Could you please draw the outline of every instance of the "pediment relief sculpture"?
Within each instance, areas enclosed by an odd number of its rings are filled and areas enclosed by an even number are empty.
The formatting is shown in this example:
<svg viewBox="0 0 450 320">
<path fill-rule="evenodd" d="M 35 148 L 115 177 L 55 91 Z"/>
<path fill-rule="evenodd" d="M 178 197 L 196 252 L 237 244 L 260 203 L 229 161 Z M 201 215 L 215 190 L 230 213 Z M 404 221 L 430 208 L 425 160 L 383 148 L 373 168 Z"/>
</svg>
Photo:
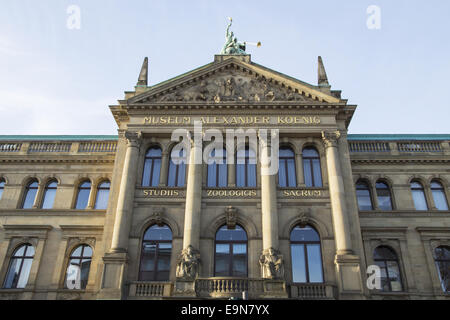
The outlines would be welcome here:
<svg viewBox="0 0 450 320">
<path fill-rule="evenodd" d="M 228 70 L 225 72 L 220 72 L 210 77 L 204 78 L 196 83 L 190 85 L 186 88 L 181 87 L 174 91 L 160 94 L 149 97 L 146 102 L 208 102 L 212 103 L 229 102 L 260 102 L 283 101 L 298 101 L 302 102 L 309 101 L 315 101 L 311 98 L 308 98 L 292 88 L 281 85 L 265 78 L 257 78 L 236 70 Z"/>
</svg>

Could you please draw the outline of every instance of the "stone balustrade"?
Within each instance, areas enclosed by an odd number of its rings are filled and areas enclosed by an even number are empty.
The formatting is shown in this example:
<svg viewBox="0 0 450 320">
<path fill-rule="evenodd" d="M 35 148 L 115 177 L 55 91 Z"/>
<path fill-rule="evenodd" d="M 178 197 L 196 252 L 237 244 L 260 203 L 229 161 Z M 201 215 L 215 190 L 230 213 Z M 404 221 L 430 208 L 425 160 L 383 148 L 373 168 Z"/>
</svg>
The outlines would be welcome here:
<svg viewBox="0 0 450 320">
<path fill-rule="evenodd" d="M 349 148 L 351 153 L 389 153 L 394 154 L 417 153 L 441 153 L 450 151 L 450 146 L 448 141 L 392 141 L 388 142 L 372 141 L 349 141 Z"/>
<path fill-rule="evenodd" d="M 334 290 L 333 286 L 321 283 L 317 284 L 310 283 L 306 284 L 292 284 L 290 292 L 291 298 L 298 299 L 334 299 Z"/>
<path fill-rule="evenodd" d="M 130 298 L 137 297 L 135 298 L 144 297 L 162 297 L 171 295 L 172 287 L 173 286 L 171 282 L 132 282 L 130 285 L 129 296 Z"/>
<path fill-rule="evenodd" d="M 117 141 L 101 141 L 79 142 L 51 142 L 31 141 L 29 142 L 23 142 L 19 143 L 13 142 L 0 142 L 0 153 L 18 153 L 22 154 L 39 153 L 115 153 L 117 150 Z"/>
<path fill-rule="evenodd" d="M 262 279 L 234 278 L 226 277 L 216 277 L 212 278 L 197 279 L 195 286 L 197 294 L 201 297 L 241 297 L 244 291 L 248 292 L 249 296 L 254 297 L 260 295 L 264 293 L 264 280 Z"/>
</svg>

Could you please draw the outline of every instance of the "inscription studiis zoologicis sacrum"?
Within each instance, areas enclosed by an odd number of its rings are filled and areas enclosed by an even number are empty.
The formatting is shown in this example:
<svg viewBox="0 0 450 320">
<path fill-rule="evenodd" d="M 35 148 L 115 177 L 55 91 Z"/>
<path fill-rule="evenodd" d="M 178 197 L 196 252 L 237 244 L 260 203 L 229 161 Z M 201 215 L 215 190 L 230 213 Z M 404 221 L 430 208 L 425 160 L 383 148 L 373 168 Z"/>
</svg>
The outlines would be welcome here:
<svg viewBox="0 0 450 320">
<path fill-rule="evenodd" d="M 237 197 L 241 198 L 250 197 L 257 197 L 257 189 L 206 189 L 206 197 Z M 179 190 L 159 188 L 152 189 L 148 189 L 142 191 L 145 196 L 152 197 L 184 196 L 184 190 Z M 288 190 L 282 190 L 282 197 L 320 197 L 323 195 L 322 190 L 296 189 L 298 190 L 292 189 Z"/>
<path fill-rule="evenodd" d="M 204 125 L 256 125 L 260 124 L 265 125 L 269 124 L 278 125 L 317 125 L 321 123 L 321 118 L 318 116 L 247 116 L 211 116 L 201 117 L 179 116 L 151 116 L 143 118 L 143 123 L 146 125 L 189 125 L 194 123 L 194 121 L 200 121 Z"/>
</svg>

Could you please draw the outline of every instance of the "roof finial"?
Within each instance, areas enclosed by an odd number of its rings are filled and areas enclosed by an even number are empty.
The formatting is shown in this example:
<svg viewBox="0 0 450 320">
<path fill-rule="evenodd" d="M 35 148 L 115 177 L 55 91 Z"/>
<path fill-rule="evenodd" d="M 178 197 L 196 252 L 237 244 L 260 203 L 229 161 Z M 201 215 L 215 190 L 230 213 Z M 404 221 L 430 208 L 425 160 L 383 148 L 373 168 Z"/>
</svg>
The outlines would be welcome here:
<svg viewBox="0 0 450 320">
<path fill-rule="evenodd" d="M 321 87 L 330 87 L 325 69 L 321 56 L 319 56 L 318 59 L 318 86 Z"/>
<path fill-rule="evenodd" d="M 138 80 L 137 85 L 138 86 L 143 86 L 147 87 L 148 83 L 148 57 L 145 57 L 144 61 L 142 65 Z"/>
</svg>

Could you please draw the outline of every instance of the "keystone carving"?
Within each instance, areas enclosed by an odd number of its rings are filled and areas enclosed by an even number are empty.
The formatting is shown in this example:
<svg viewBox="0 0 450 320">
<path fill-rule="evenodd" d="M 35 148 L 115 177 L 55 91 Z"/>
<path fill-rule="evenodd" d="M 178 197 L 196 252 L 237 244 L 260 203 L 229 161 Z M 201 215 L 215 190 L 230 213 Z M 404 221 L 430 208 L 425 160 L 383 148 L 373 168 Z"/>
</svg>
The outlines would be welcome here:
<svg viewBox="0 0 450 320">
<path fill-rule="evenodd" d="M 226 218 L 226 222 L 228 229 L 235 229 L 237 221 L 237 209 L 231 206 L 228 206 L 225 210 Z"/>
</svg>

